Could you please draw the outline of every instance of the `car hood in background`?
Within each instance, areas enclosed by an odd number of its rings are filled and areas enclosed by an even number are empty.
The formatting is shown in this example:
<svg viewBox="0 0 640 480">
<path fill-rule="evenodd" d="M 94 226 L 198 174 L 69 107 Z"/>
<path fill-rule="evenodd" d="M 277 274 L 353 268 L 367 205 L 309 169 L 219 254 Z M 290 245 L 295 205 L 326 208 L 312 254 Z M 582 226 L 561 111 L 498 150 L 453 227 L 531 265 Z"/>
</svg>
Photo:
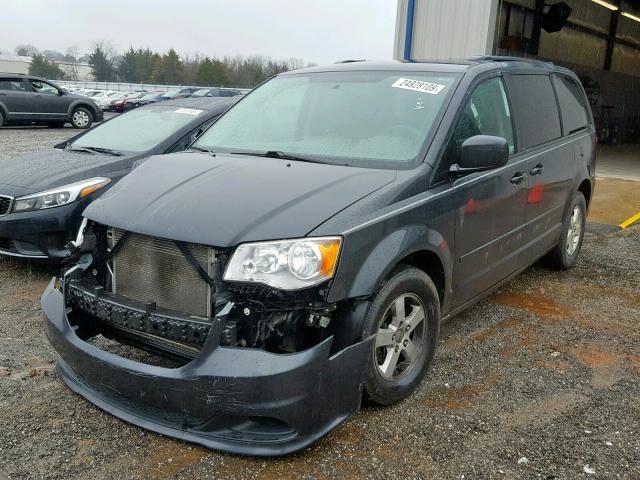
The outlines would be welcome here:
<svg viewBox="0 0 640 480">
<path fill-rule="evenodd" d="M 396 171 L 367 169 L 257 157 L 180 153 L 176 154 L 151 157 L 87 208 L 83 215 L 99 223 L 153 236 L 220 247 L 231 247 L 246 241 L 303 237 L 321 223 L 358 200 L 394 180 Z"/>
<path fill-rule="evenodd" d="M 134 161 L 144 155 L 114 157 L 110 155 L 67 151 L 59 149 L 46 149 L 23 155 L 0 163 L 0 195 L 19 196 L 38 192 L 58 187 L 81 180 L 99 176 L 109 176 L 110 173 L 130 168 Z"/>
</svg>

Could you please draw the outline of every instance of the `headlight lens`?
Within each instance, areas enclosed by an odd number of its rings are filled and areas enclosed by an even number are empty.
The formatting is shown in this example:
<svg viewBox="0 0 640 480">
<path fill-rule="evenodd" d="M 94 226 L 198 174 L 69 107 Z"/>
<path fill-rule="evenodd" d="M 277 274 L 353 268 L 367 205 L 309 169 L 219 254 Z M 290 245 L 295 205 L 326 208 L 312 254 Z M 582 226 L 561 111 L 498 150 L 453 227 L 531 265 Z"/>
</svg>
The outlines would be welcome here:
<svg viewBox="0 0 640 480">
<path fill-rule="evenodd" d="M 21 197 L 15 199 L 12 212 L 18 213 L 45 209 L 64 205 L 72 202 L 78 199 L 84 198 L 107 185 L 111 180 L 107 178 L 99 177 L 86 180 L 43 192 Z"/>
<path fill-rule="evenodd" d="M 340 251 L 341 237 L 323 237 L 321 238 L 308 238 L 270 242 L 249 243 L 238 246 L 227 267 L 224 276 L 224 281 L 230 281 L 260 283 L 284 290 L 297 290 L 319 284 L 332 278 L 335 272 Z"/>
</svg>

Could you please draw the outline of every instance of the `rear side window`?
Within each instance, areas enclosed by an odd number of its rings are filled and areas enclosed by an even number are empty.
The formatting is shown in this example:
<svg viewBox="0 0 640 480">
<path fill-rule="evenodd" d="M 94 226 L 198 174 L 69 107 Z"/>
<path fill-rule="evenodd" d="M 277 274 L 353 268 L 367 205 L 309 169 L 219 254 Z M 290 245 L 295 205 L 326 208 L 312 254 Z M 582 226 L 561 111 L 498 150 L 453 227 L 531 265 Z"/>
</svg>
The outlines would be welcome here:
<svg viewBox="0 0 640 480">
<path fill-rule="evenodd" d="M 4 78 L 0 78 L 0 90 L 7 91 L 20 91 L 24 92 L 25 90 L 24 82 L 20 79 Z"/>
<path fill-rule="evenodd" d="M 555 84 L 561 111 L 564 130 L 566 134 L 571 134 L 589 126 L 589 118 L 588 109 L 584 95 L 580 87 L 575 80 L 563 75 L 557 75 Z"/>
<path fill-rule="evenodd" d="M 512 75 L 510 83 L 510 95 L 517 121 L 517 125 L 523 148 L 530 148 L 561 137 L 560 119 L 556 100 L 550 77 L 546 75 Z"/>
</svg>

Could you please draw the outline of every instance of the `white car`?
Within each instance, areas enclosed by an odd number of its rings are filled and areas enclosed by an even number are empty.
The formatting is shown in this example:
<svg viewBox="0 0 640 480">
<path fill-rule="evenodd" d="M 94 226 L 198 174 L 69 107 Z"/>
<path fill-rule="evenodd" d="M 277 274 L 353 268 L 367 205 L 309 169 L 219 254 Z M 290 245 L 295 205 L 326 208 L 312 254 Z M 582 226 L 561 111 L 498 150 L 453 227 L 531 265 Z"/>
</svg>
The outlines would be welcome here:
<svg viewBox="0 0 640 480">
<path fill-rule="evenodd" d="M 103 92 L 107 94 L 101 95 L 97 95 L 92 97 L 98 106 L 103 110 L 110 110 L 110 103 L 114 100 L 125 97 L 129 92 L 121 92 L 113 91 L 111 92 Z"/>
</svg>

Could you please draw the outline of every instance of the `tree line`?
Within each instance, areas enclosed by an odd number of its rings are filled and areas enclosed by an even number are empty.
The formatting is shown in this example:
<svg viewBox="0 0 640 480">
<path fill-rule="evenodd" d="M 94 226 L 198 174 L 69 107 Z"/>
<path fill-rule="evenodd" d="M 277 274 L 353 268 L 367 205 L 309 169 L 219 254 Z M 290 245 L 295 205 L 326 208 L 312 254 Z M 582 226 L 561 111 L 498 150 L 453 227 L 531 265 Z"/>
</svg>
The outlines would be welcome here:
<svg viewBox="0 0 640 480">
<path fill-rule="evenodd" d="M 106 43 L 97 43 L 91 53 L 78 57 L 77 49 L 71 48 L 65 53 L 49 50 L 40 52 L 34 46 L 22 45 L 15 49 L 17 55 L 28 55 L 32 57 L 29 74 L 54 80 L 59 79 L 75 80 L 70 75 L 60 68 L 56 62 L 67 62 L 72 64 L 85 62 L 89 64 L 96 81 L 107 81 L 133 83 L 148 83 L 182 85 L 227 86 L 242 88 L 252 88 L 273 75 L 286 71 L 304 67 L 305 63 L 301 59 L 276 60 L 262 56 L 241 56 L 217 58 L 205 55 L 181 56 L 173 48 L 163 53 L 154 52 L 148 48 L 130 48 L 123 54 L 118 54 Z"/>
</svg>

